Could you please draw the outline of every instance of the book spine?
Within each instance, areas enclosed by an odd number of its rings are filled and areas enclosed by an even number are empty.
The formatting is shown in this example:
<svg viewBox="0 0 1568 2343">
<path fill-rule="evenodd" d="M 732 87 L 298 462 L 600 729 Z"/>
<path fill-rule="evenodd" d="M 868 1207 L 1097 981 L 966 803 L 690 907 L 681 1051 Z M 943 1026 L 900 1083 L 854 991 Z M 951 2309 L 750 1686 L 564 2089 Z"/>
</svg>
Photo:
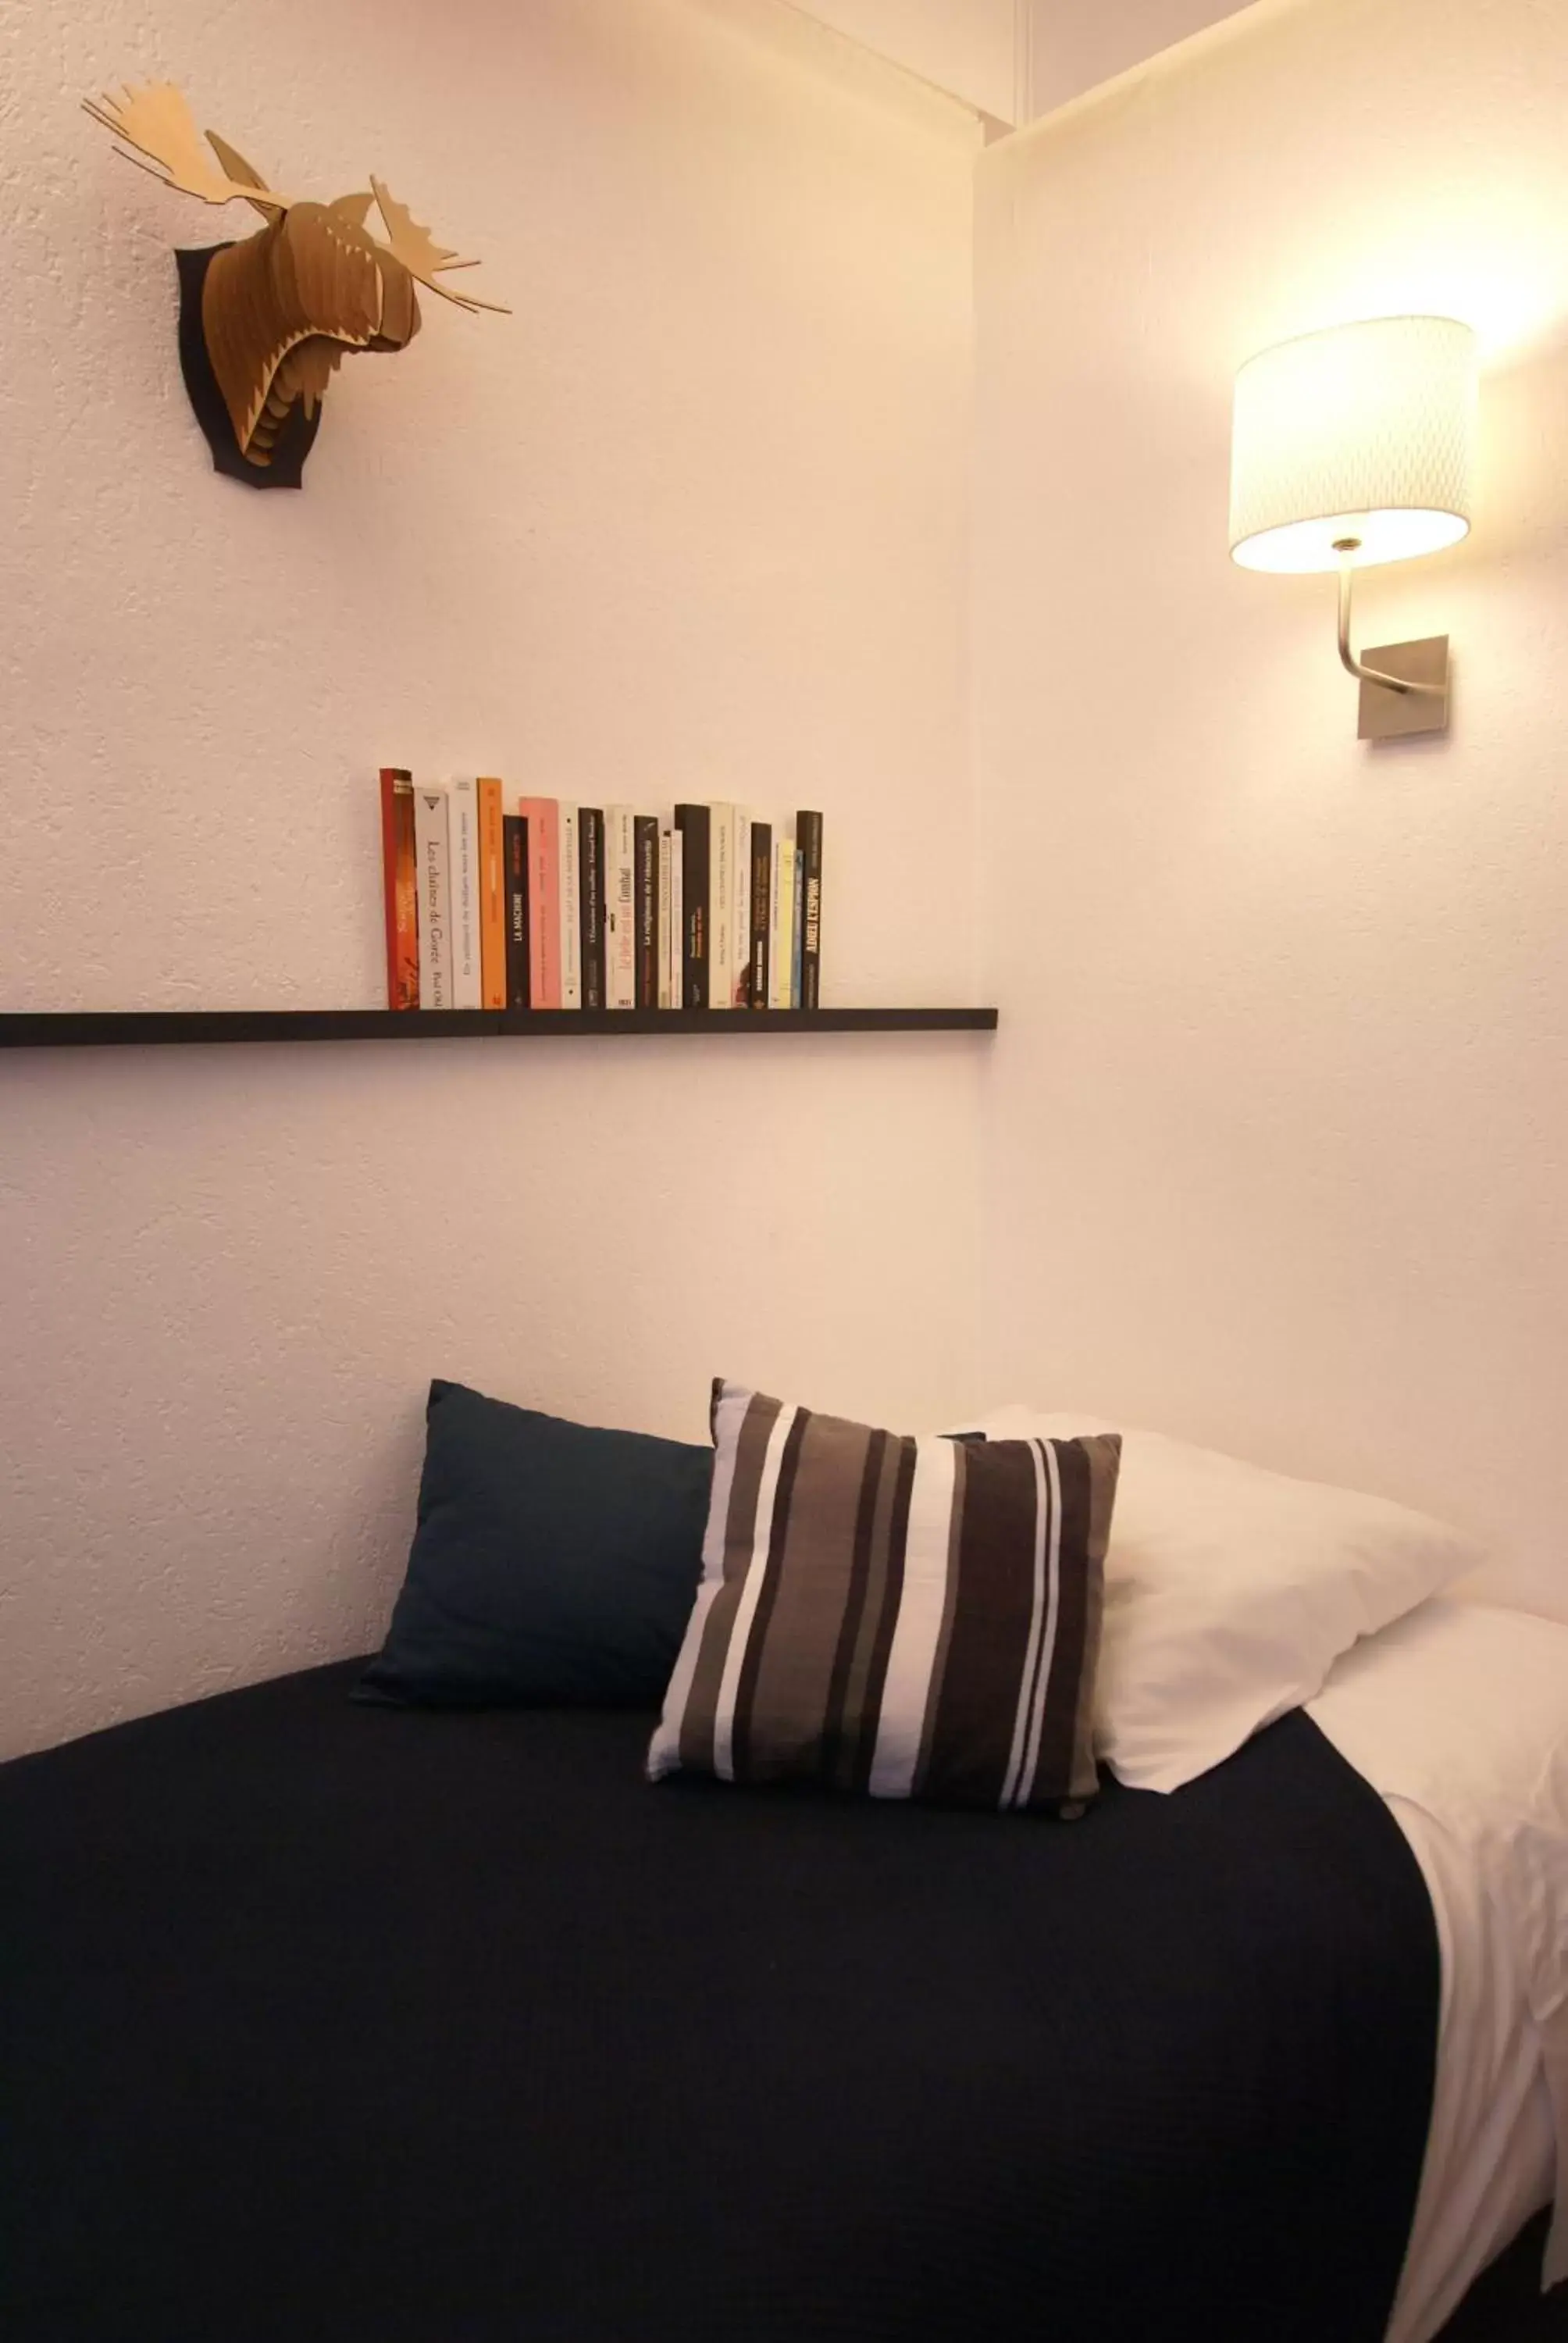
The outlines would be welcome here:
<svg viewBox="0 0 1568 2343">
<path fill-rule="evenodd" d="M 541 963 L 543 1006 L 558 1009 L 562 1006 L 562 979 L 560 949 L 559 897 L 559 801 L 548 799 L 538 801 L 542 831 L 539 857 L 543 931 Z"/>
<path fill-rule="evenodd" d="M 734 816 L 735 905 L 732 930 L 732 963 L 730 999 L 736 1009 L 745 1009 L 750 1005 L 752 976 L 751 890 L 751 835 L 753 825 L 748 810 L 737 806 Z"/>
<path fill-rule="evenodd" d="M 803 859 L 797 838 L 796 845 L 792 894 L 791 969 L 789 1006 L 797 1011 L 802 1006 L 802 955 L 804 923 L 802 915 L 804 900 Z"/>
<path fill-rule="evenodd" d="M 769 901 L 769 977 L 768 1007 L 774 1010 L 780 1006 L 781 972 L 784 966 L 782 921 L 783 898 L 782 894 L 785 844 L 783 838 L 776 838 L 772 844 Z"/>
<path fill-rule="evenodd" d="M 795 842 L 792 836 L 775 841 L 773 860 L 769 1007 L 788 1010 L 793 1003 Z"/>
<path fill-rule="evenodd" d="M 657 1006 L 665 1011 L 673 1005 L 672 971 L 672 938 L 674 931 L 672 890 L 672 832 L 661 828 L 658 833 L 658 969 Z"/>
<path fill-rule="evenodd" d="M 417 857 L 418 874 L 419 996 L 422 1008 L 442 1011 L 453 1007 L 448 860 L 448 793 L 446 788 L 419 786 L 415 794 Z"/>
<path fill-rule="evenodd" d="M 582 1008 L 598 1011 L 605 1007 L 605 826 L 603 810 L 583 806 L 578 810 L 578 884 Z"/>
<path fill-rule="evenodd" d="M 477 779 L 465 777 L 451 783 L 448 802 L 448 860 L 451 902 L 452 1007 L 462 1010 L 478 1009 L 482 1002 L 480 896 L 478 860 L 478 813 Z"/>
<path fill-rule="evenodd" d="M 521 815 L 506 815 L 503 820 L 504 857 L 504 899 L 506 956 L 506 1008 L 523 1011 L 530 1006 L 529 908 L 528 822 Z"/>
<path fill-rule="evenodd" d="M 414 789 L 411 774 L 402 768 L 379 769 L 383 850 L 388 1008 L 395 1011 L 415 1010 L 419 1006 L 419 969 L 417 927 L 417 865 L 416 850 Z"/>
<path fill-rule="evenodd" d="M 738 905 L 735 860 L 735 807 L 721 802 L 710 809 L 711 867 L 709 984 L 709 1008 L 718 1010 L 734 1007 L 734 948 Z"/>
<path fill-rule="evenodd" d="M 628 805 L 606 808 L 606 1008 L 614 1011 L 636 1006 L 636 890 L 635 814 Z"/>
<path fill-rule="evenodd" d="M 504 1009 L 508 1004 L 503 785 L 498 779 L 481 778 L 477 781 L 480 930 L 481 1002 L 486 1009 Z"/>
<path fill-rule="evenodd" d="M 578 809 L 575 804 L 561 804 L 558 818 L 561 989 L 561 1007 L 579 1011 L 583 1005 L 582 990 Z"/>
<path fill-rule="evenodd" d="M 675 807 L 675 825 L 682 840 L 682 981 L 679 1005 L 689 1009 L 706 1009 L 709 1005 L 709 904 L 712 828 L 710 808 L 689 802 Z"/>
<path fill-rule="evenodd" d="M 528 822 L 530 967 L 530 1003 L 535 1008 L 561 1008 L 558 802 L 551 799 L 528 798 L 519 800 L 519 811 Z"/>
<path fill-rule="evenodd" d="M 656 1008 L 658 997 L 658 824 L 656 817 L 638 815 L 634 819 L 636 952 L 635 960 L 635 1005 L 639 1008 Z"/>
<path fill-rule="evenodd" d="M 762 1011 L 769 1006 L 771 984 L 771 940 L 774 919 L 774 885 L 775 856 L 771 824 L 755 821 L 749 825 L 748 928 L 749 967 L 747 997 L 749 1006 Z"/>
<path fill-rule="evenodd" d="M 672 830 L 668 834 L 670 848 L 670 906 L 668 949 L 669 975 L 669 1006 L 677 1010 L 683 1005 L 685 953 L 683 841 L 679 833 Z"/>
<path fill-rule="evenodd" d="M 819 1007 L 823 848 L 823 820 L 819 811 L 799 811 L 796 818 L 796 840 L 801 859 L 802 893 L 799 915 L 802 931 L 800 1007 L 809 1011 Z"/>
</svg>

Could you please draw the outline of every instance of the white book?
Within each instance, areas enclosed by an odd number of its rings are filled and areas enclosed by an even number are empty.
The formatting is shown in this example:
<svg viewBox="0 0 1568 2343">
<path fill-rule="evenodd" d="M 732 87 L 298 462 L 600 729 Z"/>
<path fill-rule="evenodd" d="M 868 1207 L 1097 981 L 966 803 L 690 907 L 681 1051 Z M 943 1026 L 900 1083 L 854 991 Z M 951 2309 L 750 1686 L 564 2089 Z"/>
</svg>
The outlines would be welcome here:
<svg viewBox="0 0 1568 2343">
<path fill-rule="evenodd" d="M 795 901 L 796 844 L 792 835 L 774 841 L 769 950 L 769 1008 L 791 1008 Z"/>
<path fill-rule="evenodd" d="M 714 1011 L 732 1009 L 734 997 L 733 973 L 736 908 L 735 807 L 729 803 L 716 803 L 710 807 L 709 1006 Z"/>
<path fill-rule="evenodd" d="M 448 853 L 448 791 L 444 785 L 420 785 L 415 790 L 416 850 L 417 871 L 417 921 L 420 971 L 419 1008 L 435 1010 L 453 1007 Z"/>
<path fill-rule="evenodd" d="M 751 948 L 751 818 L 748 809 L 735 808 L 736 899 L 729 999 L 737 1008 L 749 1002 Z"/>
<path fill-rule="evenodd" d="M 558 817 L 561 1006 L 568 1011 L 582 1009 L 582 966 L 580 910 L 580 876 L 578 805 L 562 801 Z"/>
<path fill-rule="evenodd" d="M 460 1010 L 482 1007 L 481 944 L 481 910 L 477 779 L 466 776 L 451 782 L 448 801 L 448 864 L 450 896 L 451 996 L 448 1005 Z"/>
<path fill-rule="evenodd" d="M 605 1001 L 608 1010 L 634 1009 L 636 1001 L 636 899 L 635 809 L 626 804 L 605 808 L 605 955 L 606 960 Z"/>
<path fill-rule="evenodd" d="M 672 969 L 672 927 L 673 833 L 668 830 L 661 828 L 658 838 L 658 979 L 657 1005 L 661 1010 L 668 1010 L 673 1004 Z"/>
<path fill-rule="evenodd" d="M 670 860 L 670 915 L 668 937 L 670 1006 L 678 1010 L 685 1005 L 684 858 L 679 833 L 672 833 Z"/>
</svg>

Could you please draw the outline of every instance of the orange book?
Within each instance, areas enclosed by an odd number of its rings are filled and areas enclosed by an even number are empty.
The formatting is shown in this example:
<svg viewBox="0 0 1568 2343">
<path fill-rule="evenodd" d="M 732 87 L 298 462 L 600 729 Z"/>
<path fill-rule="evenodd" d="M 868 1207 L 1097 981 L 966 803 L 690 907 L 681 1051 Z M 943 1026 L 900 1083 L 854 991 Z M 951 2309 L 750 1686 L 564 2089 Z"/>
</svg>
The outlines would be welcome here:
<svg viewBox="0 0 1568 2343">
<path fill-rule="evenodd" d="M 395 1011 L 416 1010 L 419 1005 L 419 968 L 417 907 L 417 898 L 414 794 L 411 774 L 401 769 L 380 769 L 388 1008 Z"/>
<path fill-rule="evenodd" d="M 480 778 L 477 782 L 482 1007 L 503 1011 L 508 1004 L 503 784 L 498 779 Z"/>
</svg>

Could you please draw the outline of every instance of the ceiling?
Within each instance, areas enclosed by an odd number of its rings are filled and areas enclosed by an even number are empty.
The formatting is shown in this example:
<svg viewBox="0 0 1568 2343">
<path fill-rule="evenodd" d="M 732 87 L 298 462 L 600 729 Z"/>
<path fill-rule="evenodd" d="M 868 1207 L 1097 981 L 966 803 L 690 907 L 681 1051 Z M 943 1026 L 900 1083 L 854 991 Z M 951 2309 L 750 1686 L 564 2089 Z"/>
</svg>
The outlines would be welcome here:
<svg viewBox="0 0 1568 2343">
<path fill-rule="evenodd" d="M 790 0 L 792 5 L 960 98 L 1009 127 L 1047 112 L 1238 9 L 1238 0 Z"/>
</svg>

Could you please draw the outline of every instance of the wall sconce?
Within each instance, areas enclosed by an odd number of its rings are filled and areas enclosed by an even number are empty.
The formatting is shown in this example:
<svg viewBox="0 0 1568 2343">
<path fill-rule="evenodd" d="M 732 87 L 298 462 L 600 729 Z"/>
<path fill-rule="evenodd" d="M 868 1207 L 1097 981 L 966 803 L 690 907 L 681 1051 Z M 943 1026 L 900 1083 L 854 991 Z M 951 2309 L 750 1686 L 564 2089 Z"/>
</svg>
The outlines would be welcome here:
<svg viewBox="0 0 1568 2343">
<path fill-rule="evenodd" d="M 1448 723 L 1448 637 L 1369 649 L 1364 663 L 1351 649 L 1352 581 L 1357 568 L 1432 554 L 1468 534 L 1478 365 L 1476 337 L 1467 326 L 1440 317 L 1407 317 L 1353 324 L 1303 337 L 1261 354 L 1241 368 L 1235 386 L 1230 537 L 1232 558 L 1244 568 L 1278 573 L 1339 572 L 1339 651 L 1342 664 L 1362 684 L 1359 738 L 1372 739 L 1445 730 Z"/>
</svg>

